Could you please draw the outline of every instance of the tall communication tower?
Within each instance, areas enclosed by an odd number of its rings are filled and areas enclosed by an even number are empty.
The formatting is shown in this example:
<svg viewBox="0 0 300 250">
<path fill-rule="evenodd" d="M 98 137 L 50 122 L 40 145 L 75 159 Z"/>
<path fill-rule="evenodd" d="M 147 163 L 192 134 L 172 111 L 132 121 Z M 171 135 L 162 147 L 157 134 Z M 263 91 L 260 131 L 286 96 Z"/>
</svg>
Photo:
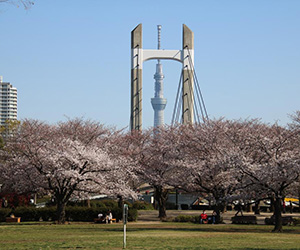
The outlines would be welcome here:
<svg viewBox="0 0 300 250">
<path fill-rule="evenodd" d="M 155 89 L 154 98 L 151 98 L 151 103 L 154 110 L 154 127 L 156 127 L 164 125 L 164 110 L 166 106 L 168 100 L 164 98 L 163 93 L 163 82 L 164 76 L 162 70 L 162 64 L 160 63 L 160 59 L 156 60 L 158 61 L 156 65 L 156 72 L 154 76 L 155 82 Z M 158 35 L 158 45 L 157 49 L 160 50 L 161 48 L 161 25 L 157 25 Z"/>
<path fill-rule="evenodd" d="M 194 66 L 194 33 L 183 23 L 182 44 L 182 50 L 150 49 L 143 49 L 142 42 L 142 24 L 138 24 L 131 32 L 131 96 L 130 119 L 130 129 L 140 131 L 142 130 L 142 93 L 143 63 L 149 60 L 158 60 L 157 69 L 155 76 L 155 96 L 151 101 L 155 114 L 155 119 L 154 124 L 163 124 L 163 111 L 166 105 L 166 100 L 163 96 L 163 90 L 162 79 L 163 81 L 162 67 L 159 60 L 163 59 L 176 61 L 182 63 L 182 72 L 180 78 L 181 88 L 178 87 L 178 93 L 179 99 L 178 106 L 176 102 L 177 110 L 181 110 L 181 122 L 184 124 L 193 124 L 196 117 L 198 120 L 199 116 L 194 110 L 194 81 L 196 81 Z M 158 46 L 160 49 L 160 35 L 161 27 L 159 24 L 158 28 L 159 38 Z"/>
</svg>

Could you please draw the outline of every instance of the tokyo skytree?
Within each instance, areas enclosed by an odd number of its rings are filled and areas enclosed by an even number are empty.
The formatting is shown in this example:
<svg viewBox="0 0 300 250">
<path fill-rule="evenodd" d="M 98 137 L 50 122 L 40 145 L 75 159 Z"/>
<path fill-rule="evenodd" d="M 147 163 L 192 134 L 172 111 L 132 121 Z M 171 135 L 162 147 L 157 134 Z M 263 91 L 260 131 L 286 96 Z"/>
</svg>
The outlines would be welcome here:
<svg viewBox="0 0 300 250">
<path fill-rule="evenodd" d="M 155 89 L 154 98 L 151 98 L 151 103 L 154 110 L 154 127 L 156 127 L 164 125 L 164 110 L 166 106 L 168 100 L 164 98 L 163 93 L 163 82 L 164 76 L 162 70 L 162 64 L 160 63 L 160 59 L 158 59 L 158 63 L 156 65 L 156 72 L 154 76 L 155 82 Z M 157 25 L 158 33 L 158 50 L 162 49 L 161 48 L 161 43 L 160 45 L 161 37 L 161 25 Z"/>
</svg>

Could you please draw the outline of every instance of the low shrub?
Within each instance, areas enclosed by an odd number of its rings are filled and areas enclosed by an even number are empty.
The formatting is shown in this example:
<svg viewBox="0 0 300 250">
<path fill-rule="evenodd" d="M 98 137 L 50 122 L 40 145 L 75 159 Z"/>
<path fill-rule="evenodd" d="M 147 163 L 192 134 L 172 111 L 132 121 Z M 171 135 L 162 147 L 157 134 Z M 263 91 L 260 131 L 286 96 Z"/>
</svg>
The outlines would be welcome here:
<svg viewBox="0 0 300 250">
<path fill-rule="evenodd" d="M 137 221 L 138 216 L 138 212 L 137 209 L 132 209 L 134 208 L 128 210 L 128 221 Z"/>
<path fill-rule="evenodd" d="M 196 215 L 198 216 L 194 216 L 194 223 L 200 223 L 201 217 L 200 215 Z"/>
<path fill-rule="evenodd" d="M 38 221 L 41 219 L 44 221 L 55 220 L 56 214 L 56 207 L 45 207 L 41 208 L 29 207 L 17 207 L 14 212 L 14 215 L 17 217 L 21 217 L 21 220 L 24 221 Z"/>
<path fill-rule="evenodd" d="M 106 200 L 89 200 L 91 201 L 85 200 L 81 200 L 79 201 L 69 201 L 68 203 L 68 207 L 72 206 L 75 207 L 88 207 L 88 204 L 90 204 L 90 207 L 100 207 L 106 209 L 108 209 L 105 203 L 107 203 Z M 114 202 L 115 201 L 111 202 L 110 207 L 114 207 L 115 206 Z"/>
<path fill-rule="evenodd" d="M 282 225 L 290 225 L 295 224 L 295 218 L 293 218 L 290 216 L 282 216 Z M 270 217 L 266 217 L 265 220 L 265 224 L 268 225 L 275 225 L 275 216 L 273 215 Z"/>
<path fill-rule="evenodd" d="M 174 222 L 189 222 L 196 223 L 196 222 L 199 217 L 199 216 L 184 215 L 180 215 L 174 218 Z"/>
<path fill-rule="evenodd" d="M 90 201 L 90 203 L 91 207 L 98 208 L 109 209 L 102 201 L 98 200 L 94 200 Z"/>
<path fill-rule="evenodd" d="M 39 218 L 38 209 L 34 207 L 18 207 L 14 210 L 13 214 L 17 217 L 21 217 L 21 220 L 24 221 L 38 221 L 40 217 Z"/>
<path fill-rule="evenodd" d="M 70 221 L 93 221 L 94 218 L 98 218 L 97 217 L 99 213 L 106 214 L 106 210 L 102 211 L 103 210 L 97 210 L 93 208 L 84 207 L 80 206 L 69 206 L 71 207 L 66 207 L 66 219 Z"/>
<path fill-rule="evenodd" d="M 144 201 L 135 201 L 132 206 L 133 209 L 142 210 L 152 210 L 154 209 L 152 204 L 149 203 Z"/>
<path fill-rule="evenodd" d="M 300 225 L 300 218 L 295 218 L 294 216 L 293 220 L 293 224 L 296 225 Z"/>
<path fill-rule="evenodd" d="M 7 216 L 8 217 L 10 215 L 11 211 L 11 209 L 7 208 L 1 208 L 0 211 L 0 222 L 4 222 Z"/>
<path fill-rule="evenodd" d="M 118 221 L 122 220 L 123 213 L 121 208 L 119 208 L 117 202 L 111 200 L 107 200 L 102 203 L 96 202 L 97 206 L 88 207 L 78 206 L 66 206 L 66 219 L 72 221 L 79 221 L 92 222 L 100 213 L 104 215 L 111 211 L 114 218 Z M 21 217 L 21 221 L 39 221 L 41 218 L 43 221 L 56 220 L 56 209 L 55 205 L 50 207 L 37 208 L 35 207 L 17 207 L 13 212 L 16 217 Z M 137 209 L 130 207 L 128 211 L 128 221 L 136 221 L 138 216 Z M 11 209 L 0 208 L 0 221 L 5 221 L 5 218 L 11 214 Z"/>
<path fill-rule="evenodd" d="M 118 221 L 122 219 L 122 209 L 118 207 L 118 205 L 117 201 L 110 199 L 106 199 L 102 200 L 91 200 L 90 203 L 91 207 L 87 207 L 87 203 L 86 201 L 74 202 L 71 203 L 71 206 L 68 205 L 66 209 L 66 217 L 68 220 L 75 221 L 93 221 L 95 217 L 96 219 L 100 213 L 104 215 L 106 215 L 110 210 L 112 213 L 114 219 L 115 217 L 117 221 Z"/>
<path fill-rule="evenodd" d="M 66 217 L 68 220 L 75 221 L 93 221 L 95 217 L 96 218 L 97 218 L 99 213 L 101 213 L 104 215 L 106 215 L 108 211 L 107 209 L 97 208 L 77 207 L 67 207 L 66 210 Z M 115 217 L 117 221 L 123 220 L 122 219 L 123 214 L 121 209 L 117 207 L 118 208 L 109 209 L 111 210 L 114 219 Z M 131 207 L 128 211 L 128 221 L 136 221 L 137 219 L 138 214 L 136 209 L 131 209 Z"/>
<path fill-rule="evenodd" d="M 56 207 L 52 206 L 53 207 L 46 207 L 40 208 L 36 208 L 37 210 L 38 216 L 40 221 L 41 218 L 44 221 L 54 221 L 56 217 Z"/>
<path fill-rule="evenodd" d="M 164 217 L 166 218 L 162 218 L 161 221 L 164 222 L 175 222 L 175 218 L 173 217 Z"/>
<path fill-rule="evenodd" d="M 113 209 L 118 208 L 118 202 L 114 201 L 116 200 L 108 199 L 103 199 L 105 200 L 101 200 L 101 203 L 107 207 L 108 209 L 113 210 Z"/>
</svg>

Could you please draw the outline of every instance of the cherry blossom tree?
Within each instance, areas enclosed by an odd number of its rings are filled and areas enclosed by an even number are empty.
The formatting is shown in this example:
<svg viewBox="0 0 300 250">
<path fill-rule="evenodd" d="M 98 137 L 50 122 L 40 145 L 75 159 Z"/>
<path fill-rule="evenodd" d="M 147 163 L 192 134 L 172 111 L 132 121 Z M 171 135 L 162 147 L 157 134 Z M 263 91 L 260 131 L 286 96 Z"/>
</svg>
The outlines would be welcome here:
<svg viewBox="0 0 300 250">
<path fill-rule="evenodd" d="M 215 209 L 218 215 L 226 208 L 227 201 L 234 195 L 235 197 L 237 191 L 243 184 L 243 175 L 240 175 L 236 169 L 236 166 L 239 162 L 236 148 L 230 137 L 234 128 L 232 122 L 220 119 L 218 120 L 210 120 L 205 123 L 186 126 L 183 130 L 181 142 L 184 152 L 183 166 L 188 182 L 182 187 L 191 191 L 196 192 L 212 201 L 216 204 Z"/>
<path fill-rule="evenodd" d="M 129 179 L 133 172 L 125 157 L 116 154 L 110 140 L 111 130 L 100 124 L 79 119 L 76 119 L 54 125 L 50 125 L 34 120 L 27 120 L 23 122 L 18 133 L 8 141 L 5 149 L 6 155 L 6 161 L 2 168 L 8 186 L 16 190 L 24 190 L 26 189 L 31 191 L 42 190 L 50 192 L 55 198 L 57 205 L 57 217 L 58 223 L 65 223 L 65 207 L 68 201 L 73 197 L 82 197 L 90 193 L 98 193 L 112 195 L 135 196 L 135 193 L 131 190 L 127 184 Z"/>
<path fill-rule="evenodd" d="M 290 116 L 292 120 L 292 123 L 289 124 L 290 128 L 291 129 L 298 135 L 298 139 L 297 139 L 295 147 L 300 148 L 300 112 L 299 110 L 294 113 L 294 114 Z M 294 188 L 298 190 L 298 198 L 300 201 L 300 176 L 298 182 L 296 185 L 297 187 Z"/>
<path fill-rule="evenodd" d="M 117 159 L 127 167 L 131 172 L 124 172 L 123 178 L 127 179 L 126 185 L 128 185 L 131 189 L 136 191 L 143 182 L 141 178 L 140 179 L 141 173 L 140 175 L 141 170 L 138 161 L 143 143 L 144 135 L 138 131 L 124 132 L 123 128 L 122 130 L 113 133 L 110 137 L 110 141 L 109 146 L 107 149 L 111 158 L 115 160 Z M 122 192 L 116 196 L 119 198 L 119 207 L 123 207 L 123 198 Z"/>
<path fill-rule="evenodd" d="M 300 110 L 296 111 L 293 114 L 289 115 L 292 121 L 292 122 L 287 125 L 289 125 L 289 129 L 293 130 L 297 135 L 298 138 L 296 142 L 295 147 L 300 148 Z M 297 190 L 298 194 L 298 198 L 300 201 L 300 177 L 299 177 L 298 181 L 293 187 L 292 186 L 293 190 Z"/>
<path fill-rule="evenodd" d="M 121 134 L 121 136 L 117 136 L 115 141 L 114 141 L 113 145 L 118 145 L 118 150 L 114 151 L 119 153 L 118 154 L 124 156 L 122 157 L 126 157 L 127 162 L 132 166 L 132 170 L 133 170 L 135 174 L 134 175 L 135 178 L 131 178 L 130 182 L 133 189 L 136 190 L 140 185 L 144 184 L 144 179 L 140 178 L 143 174 L 142 175 L 142 170 L 139 163 L 143 149 L 144 146 L 147 140 L 148 132 L 132 131 L 129 132 L 124 134 Z"/>
<path fill-rule="evenodd" d="M 34 1 L 26 0 L 0 0 L 0 3 L 7 3 L 12 4 L 18 7 L 21 6 L 25 8 L 23 9 L 28 9 L 32 7 L 34 5 Z"/>
<path fill-rule="evenodd" d="M 185 127 L 180 142 L 185 152 L 182 165 L 189 177 L 190 183 L 186 183 L 185 187 L 192 191 L 196 191 L 203 195 L 210 195 L 214 197 L 218 210 L 225 205 L 224 201 L 235 198 L 249 199 L 254 197 L 259 198 L 264 198 L 269 197 L 274 200 L 275 208 L 274 214 L 276 223 L 274 232 L 282 231 L 281 206 L 282 198 L 290 191 L 289 187 L 297 182 L 299 175 L 299 147 L 296 146 L 299 141 L 297 132 L 277 125 L 270 125 L 261 123 L 257 120 L 245 121 L 228 121 L 220 119 L 220 120 L 209 121 L 205 124 L 199 124 Z"/>
<path fill-rule="evenodd" d="M 276 124 L 272 125 L 265 124 L 258 122 L 253 123 L 245 123 L 243 131 L 240 135 L 243 140 L 239 140 L 241 156 L 241 164 L 238 166 L 241 173 L 245 174 L 252 185 L 252 190 L 259 190 L 262 194 L 266 195 L 272 199 L 274 204 L 275 209 L 274 211 L 275 223 L 274 232 L 282 232 L 282 217 L 281 212 L 283 199 L 287 193 L 287 191 L 290 191 L 289 187 L 298 181 L 300 169 L 299 147 L 296 147 L 297 141 L 297 133 L 290 129 L 282 127 Z"/>
<path fill-rule="evenodd" d="M 174 128 L 168 127 L 161 127 L 148 130 L 149 131 L 144 132 L 143 137 L 142 144 L 140 144 L 140 151 L 137 160 L 140 167 L 139 174 L 144 182 L 147 183 L 154 188 L 154 197 L 158 205 L 159 213 L 159 218 L 164 219 L 166 216 L 166 203 L 170 189 L 173 189 L 178 183 L 178 174 L 176 161 L 180 159 L 181 157 L 177 150 L 178 138 Z"/>
<path fill-rule="evenodd" d="M 292 119 L 292 123 L 290 124 L 292 128 L 299 129 L 300 127 L 300 109 L 298 112 L 297 110 L 294 114 L 290 115 L 291 119 Z"/>
</svg>

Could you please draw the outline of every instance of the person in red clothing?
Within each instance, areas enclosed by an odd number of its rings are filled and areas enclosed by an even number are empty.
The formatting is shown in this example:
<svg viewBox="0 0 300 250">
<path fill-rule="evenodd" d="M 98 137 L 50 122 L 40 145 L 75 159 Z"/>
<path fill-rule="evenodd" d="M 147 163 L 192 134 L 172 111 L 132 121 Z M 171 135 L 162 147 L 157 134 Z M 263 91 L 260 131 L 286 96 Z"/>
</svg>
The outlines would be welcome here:
<svg viewBox="0 0 300 250">
<path fill-rule="evenodd" d="M 200 216 L 200 224 L 207 224 L 208 222 L 208 217 L 204 209 L 203 212 Z"/>
</svg>

